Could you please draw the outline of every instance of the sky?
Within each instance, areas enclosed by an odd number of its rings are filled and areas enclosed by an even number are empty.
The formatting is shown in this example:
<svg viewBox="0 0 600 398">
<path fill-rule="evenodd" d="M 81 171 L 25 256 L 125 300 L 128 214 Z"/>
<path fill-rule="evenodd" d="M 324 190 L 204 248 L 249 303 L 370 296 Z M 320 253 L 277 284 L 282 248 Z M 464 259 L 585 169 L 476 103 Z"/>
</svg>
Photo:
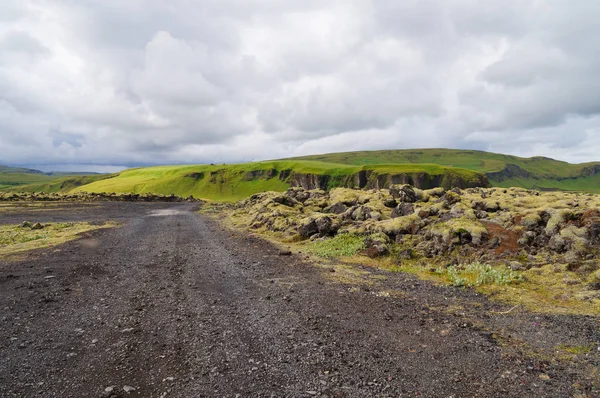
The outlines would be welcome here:
<svg viewBox="0 0 600 398">
<path fill-rule="evenodd" d="M 338 151 L 439 147 L 475 149 L 525 156 L 541 155 L 572 162 L 600 160 L 600 26 L 600 2 L 596 0 L 302 0 L 1 0 L 0 5 L 0 164 L 35 165 L 47 169 L 76 169 L 112 171 L 126 166 L 183 163 L 232 163 Z"/>
</svg>

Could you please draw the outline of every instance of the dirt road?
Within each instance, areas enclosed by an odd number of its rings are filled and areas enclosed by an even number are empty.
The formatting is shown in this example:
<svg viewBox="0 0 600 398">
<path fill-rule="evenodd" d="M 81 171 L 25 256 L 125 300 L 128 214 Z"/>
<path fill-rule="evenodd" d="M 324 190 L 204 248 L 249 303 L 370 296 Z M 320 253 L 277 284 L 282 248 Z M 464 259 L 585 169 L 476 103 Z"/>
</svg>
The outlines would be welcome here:
<svg viewBox="0 0 600 398">
<path fill-rule="evenodd" d="M 489 315 L 492 310 L 504 309 L 471 292 L 448 287 L 437 287 L 402 274 L 387 274 L 371 270 L 368 277 L 375 285 L 346 285 L 335 280 L 335 272 L 303 262 L 300 255 L 285 256 L 269 243 L 247 234 L 229 232 L 194 211 L 192 204 L 120 204 L 118 211 L 107 204 L 77 214 L 68 211 L 39 212 L 38 220 L 119 218 L 126 222 L 122 228 L 98 231 L 79 241 L 69 243 L 56 250 L 38 251 L 19 262 L 0 261 L 0 397 L 458 397 L 572 397 L 574 385 L 596 396 L 583 364 L 573 369 L 525 354 L 510 340 L 551 345 L 577 328 L 572 341 L 600 342 L 596 318 L 538 317 L 528 314 Z M 0 214 L 0 223 L 23 221 L 25 213 Z M 594 355 L 584 365 L 597 365 L 598 355 Z M 448 309 L 463 306 L 462 315 Z"/>
</svg>

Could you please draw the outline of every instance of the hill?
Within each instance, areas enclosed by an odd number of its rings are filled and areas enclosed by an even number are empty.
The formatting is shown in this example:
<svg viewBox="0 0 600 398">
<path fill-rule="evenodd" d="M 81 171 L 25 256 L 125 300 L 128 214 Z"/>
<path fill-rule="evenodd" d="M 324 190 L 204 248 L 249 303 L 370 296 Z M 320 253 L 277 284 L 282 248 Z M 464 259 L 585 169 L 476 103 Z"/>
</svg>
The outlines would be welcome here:
<svg viewBox="0 0 600 398">
<path fill-rule="evenodd" d="M 22 190 L 22 187 L 41 187 L 46 188 L 52 185 L 58 185 L 65 179 L 82 178 L 84 182 L 92 173 L 62 172 L 55 172 L 45 173 L 39 170 L 26 168 L 12 167 L 0 165 L 0 190 Z M 44 192 L 55 192 L 57 191 L 48 189 Z M 36 191 L 43 191 L 41 188 Z M 26 188 L 25 191 L 30 190 Z"/>
<path fill-rule="evenodd" d="M 523 158 L 514 156 L 473 150 L 436 149 L 414 149 L 410 150 L 389 150 L 333 153 L 292 158 L 288 160 L 301 160 L 331 162 L 342 164 L 355 165 L 400 164 L 435 164 L 466 169 L 484 173 L 493 186 L 506 187 L 511 186 L 542 190 L 556 190 L 600 192 L 600 162 L 573 164 L 544 157 Z"/>
<path fill-rule="evenodd" d="M 172 194 L 222 201 L 235 201 L 263 191 L 282 191 L 292 186 L 297 186 L 309 189 L 327 189 L 335 187 L 381 188 L 397 183 L 408 183 L 418 187 L 427 188 L 442 186 L 447 188 L 458 187 L 462 188 L 489 185 L 482 174 L 469 170 L 429 164 L 413 165 L 392 165 L 358 166 L 308 161 L 272 161 L 229 165 L 163 166 L 131 169 L 76 188 L 72 192 L 123 192 Z"/>
</svg>

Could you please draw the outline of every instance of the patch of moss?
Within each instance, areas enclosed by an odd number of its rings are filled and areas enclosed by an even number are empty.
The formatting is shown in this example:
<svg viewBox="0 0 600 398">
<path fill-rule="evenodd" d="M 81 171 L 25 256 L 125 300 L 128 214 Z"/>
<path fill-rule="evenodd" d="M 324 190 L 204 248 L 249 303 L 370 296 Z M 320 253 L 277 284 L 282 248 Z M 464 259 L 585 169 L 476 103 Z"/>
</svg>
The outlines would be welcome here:
<svg viewBox="0 0 600 398">
<path fill-rule="evenodd" d="M 102 228 L 108 228 L 117 226 L 119 224 L 112 222 L 108 222 L 102 225 L 93 225 L 89 223 L 54 223 L 44 224 L 43 228 L 38 230 L 12 225 L 0 225 L 0 255 L 12 255 L 32 250 L 55 246 L 78 238 L 80 234 Z"/>
<path fill-rule="evenodd" d="M 353 234 L 339 234 L 332 238 L 321 240 L 317 240 L 309 243 L 306 248 L 306 251 L 317 256 L 327 258 L 345 256 L 351 256 L 355 254 L 359 251 L 365 249 L 364 241 L 364 237 Z"/>
</svg>

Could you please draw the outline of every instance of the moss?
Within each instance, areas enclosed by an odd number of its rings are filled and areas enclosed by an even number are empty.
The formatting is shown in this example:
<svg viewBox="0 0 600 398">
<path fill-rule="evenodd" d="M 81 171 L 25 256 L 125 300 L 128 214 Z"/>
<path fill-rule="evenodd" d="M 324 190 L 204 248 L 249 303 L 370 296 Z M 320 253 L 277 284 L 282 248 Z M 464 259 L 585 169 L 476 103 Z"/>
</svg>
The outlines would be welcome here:
<svg viewBox="0 0 600 398">
<path fill-rule="evenodd" d="M 572 213 L 571 211 L 567 210 L 562 210 L 550 209 L 551 217 L 549 220 L 545 229 L 546 234 L 550 236 L 554 235 L 559 231 L 561 224 L 563 224 Z"/>
<path fill-rule="evenodd" d="M 399 217 L 379 222 L 373 227 L 376 232 L 381 232 L 393 236 L 401 234 L 410 234 L 415 233 L 421 222 L 421 218 L 416 213 L 408 216 Z"/>
<path fill-rule="evenodd" d="M 537 213 L 531 213 L 524 216 L 521 221 L 521 225 L 527 228 L 527 229 L 531 229 L 541 224 L 542 220 L 539 214 Z"/>
<path fill-rule="evenodd" d="M 430 230 L 437 235 L 442 237 L 443 240 L 448 240 L 456 233 L 463 231 L 468 232 L 472 238 L 473 244 L 477 245 L 481 243 L 484 237 L 487 233 L 487 230 L 479 221 L 466 218 L 462 218 L 452 219 L 451 220 L 434 225 Z"/>
<path fill-rule="evenodd" d="M 334 204 L 337 203 L 342 203 L 348 206 L 355 204 L 358 200 L 358 196 L 362 192 L 356 190 L 344 188 L 335 188 L 330 191 L 330 203 Z"/>
<path fill-rule="evenodd" d="M 49 247 L 61 244 L 78 238 L 83 233 L 102 228 L 116 227 L 119 224 L 112 222 L 107 222 L 102 225 L 93 225 L 89 223 L 53 223 L 45 224 L 42 229 L 36 230 L 13 225 L 0 225 L 0 255 L 7 256 L 31 250 Z"/>
</svg>

